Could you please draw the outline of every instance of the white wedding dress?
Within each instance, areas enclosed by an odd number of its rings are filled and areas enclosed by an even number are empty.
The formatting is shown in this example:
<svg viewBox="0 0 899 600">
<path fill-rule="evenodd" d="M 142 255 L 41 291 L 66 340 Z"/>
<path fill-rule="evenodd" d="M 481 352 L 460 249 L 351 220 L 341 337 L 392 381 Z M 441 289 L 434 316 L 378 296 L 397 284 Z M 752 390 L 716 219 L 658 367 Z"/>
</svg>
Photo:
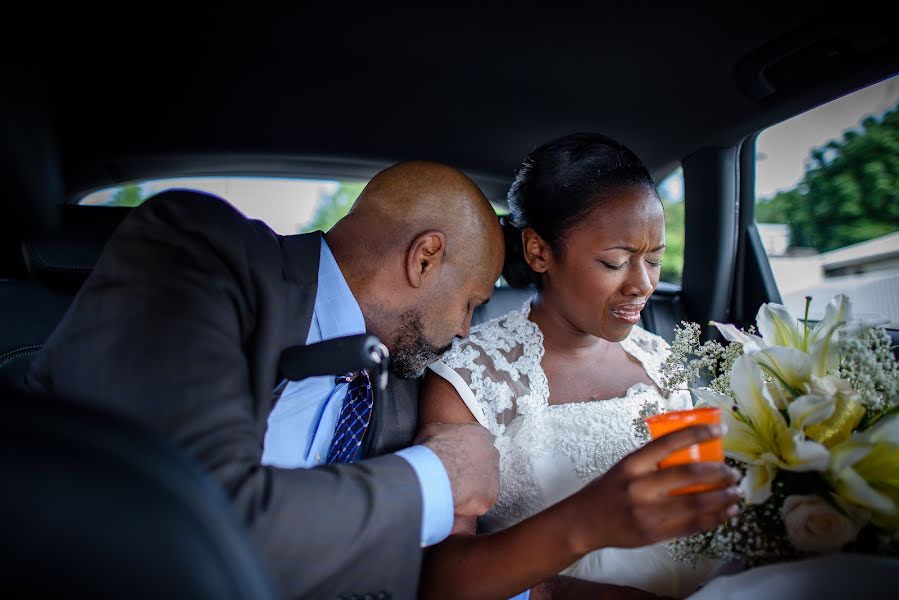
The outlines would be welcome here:
<svg viewBox="0 0 899 600">
<path fill-rule="evenodd" d="M 544 352 L 542 331 L 529 319 L 530 301 L 523 308 L 473 328 L 468 339 L 459 342 L 430 369 L 452 384 L 477 420 L 493 434 L 500 456 L 500 491 L 496 506 L 479 520 L 479 530 L 489 532 L 504 529 L 544 509 L 575 492 L 641 445 L 633 425 L 645 403 L 654 402 L 667 409 L 683 409 L 692 407 L 688 392 L 679 392 L 665 399 L 655 386 L 637 382 L 623 397 L 596 401 L 561 403 L 564 399 L 553 399 L 541 363 Z M 637 587 L 658 594 L 681 597 L 691 594 L 710 572 L 712 563 L 692 567 L 671 558 L 664 543 L 636 549 L 610 548 L 592 552 L 562 573 L 587 580 Z M 660 387 L 660 368 L 669 349 L 665 340 L 636 326 L 621 344 L 623 349 L 641 364 L 651 379 Z M 604 518 L 601 505 L 589 518 Z"/>
</svg>

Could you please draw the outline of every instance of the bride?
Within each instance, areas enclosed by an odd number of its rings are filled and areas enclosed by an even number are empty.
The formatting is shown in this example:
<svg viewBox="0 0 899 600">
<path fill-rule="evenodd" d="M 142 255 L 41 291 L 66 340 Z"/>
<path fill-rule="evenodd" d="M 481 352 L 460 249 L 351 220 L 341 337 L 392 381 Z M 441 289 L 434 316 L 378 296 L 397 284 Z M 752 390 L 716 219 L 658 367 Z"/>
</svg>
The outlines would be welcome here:
<svg viewBox="0 0 899 600">
<path fill-rule="evenodd" d="M 520 167 L 508 195 L 512 226 L 506 224 L 507 260 L 504 275 L 511 283 L 534 282 L 538 293 L 518 310 L 477 327 L 431 368 L 423 393 L 420 424 L 478 421 L 492 433 L 500 453 L 500 494 L 495 507 L 476 521 L 457 517 L 452 536 L 426 554 L 422 577 L 422 597 L 473 598 L 508 598 L 529 589 L 530 598 L 640 598 L 689 595 L 708 574 L 709 565 L 691 567 L 670 559 L 660 541 L 714 527 L 736 513 L 738 473 L 721 464 L 703 463 L 659 471 L 656 463 L 673 449 L 719 434 L 720 429 L 693 427 L 640 448 L 633 425 L 643 405 L 654 402 L 675 410 L 692 407 L 687 392 L 662 397 L 658 370 L 669 348 L 661 338 L 636 326 L 642 309 L 658 283 L 664 244 L 664 211 L 648 170 L 628 148 L 600 134 L 573 134 L 534 149 Z M 715 491 L 674 497 L 670 492 L 690 482 L 711 482 L 721 487 Z"/>
</svg>

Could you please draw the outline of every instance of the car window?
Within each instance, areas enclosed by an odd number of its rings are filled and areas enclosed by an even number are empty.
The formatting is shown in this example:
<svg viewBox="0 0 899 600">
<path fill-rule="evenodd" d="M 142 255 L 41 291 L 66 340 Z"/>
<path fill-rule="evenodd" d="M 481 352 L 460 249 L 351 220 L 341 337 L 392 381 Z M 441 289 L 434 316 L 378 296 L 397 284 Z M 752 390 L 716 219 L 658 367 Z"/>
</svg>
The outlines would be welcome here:
<svg viewBox="0 0 899 600">
<path fill-rule="evenodd" d="M 660 280 L 669 283 L 680 285 L 682 276 L 684 257 L 685 225 L 684 194 L 684 180 L 682 167 L 678 166 L 658 184 L 657 188 L 665 210 L 666 236 L 666 247 L 662 260 L 661 275 Z"/>
<path fill-rule="evenodd" d="M 185 177 L 142 181 L 108 188 L 90 193 L 79 200 L 79 205 L 118 206 L 137 206 L 150 197 L 165 190 L 176 188 L 189 189 L 211 193 L 228 201 L 248 217 L 262 220 L 278 233 L 285 235 L 320 230 L 327 231 L 333 224 L 347 213 L 367 182 L 346 180 L 269 178 L 253 177 Z"/>
<path fill-rule="evenodd" d="M 893 328 L 899 328 L 899 75 L 829 103 L 762 131 L 756 141 L 755 218 L 783 302 L 795 314 L 803 314 L 806 296 L 813 297 L 810 318 L 820 318 L 829 299 L 837 293 L 847 293 L 859 315 L 886 317 Z"/>
<path fill-rule="evenodd" d="M 211 193 L 228 201 L 248 217 L 261 220 L 279 234 L 286 235 L 322 230 L 327 231 L 341 218 L 345 216 L 367 183 L 363 180 L 296 179 L 253 177 L 183 177 L 147 180 L 110 187 L 89 193 L 78 200 L 78 205 L 135 207 L 154 195 L 170 189 L 189 189 Z M 507 206 L 491 200 L 491 204 L 498 216 L 508 214 Z M 505 281 L 501 276 L 496 283 L 497 287 L 507 286 Z"/>
<path fill-rule="evenodd" d="M 305 178 L 217 177 L 181 177 L 146 180 L 106 188 L 89 193 L 77 200 L 79 205 L 135 207 L 154 195 L 170 189 L 187 189 L 207 192 L 225 199 L 248 217 L 264 221 L 276 232 L 285 235 L 321 230 L 326 231 L 347 213 L 367 183 L 367 180 L 340 180 Z M 497 215 L 509 214 L 506 204 L 490 200 Z"/>
</svg>

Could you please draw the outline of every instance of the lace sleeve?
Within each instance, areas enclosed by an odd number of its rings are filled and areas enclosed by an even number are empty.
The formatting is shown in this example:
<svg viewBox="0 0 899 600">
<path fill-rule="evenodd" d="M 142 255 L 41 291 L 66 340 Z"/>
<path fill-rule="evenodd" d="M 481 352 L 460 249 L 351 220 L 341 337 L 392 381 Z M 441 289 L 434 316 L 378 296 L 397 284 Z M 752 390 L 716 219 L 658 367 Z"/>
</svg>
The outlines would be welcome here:
<svg viewBox="0 0 899 600">
<path fill-rule="evenodd" d="M 470 381 L 462 377 L 459 372 L 448 366 L 442 359 L 428 366 L 433 372 L 449 382 L 457 392 L 462 400 L 475 418 L 483 427 L 488 428 L 488 420 L 482 408 L 475 397 L 470 386 Z"/>
<path fill-rule="evenodd" d="M 451 350 L 439 361 L 430 366 L 431 370 L 448 381 L 456 390 L 475 418 L 495 436 L 503 435 L 506 427 L 531 400 L 531 356 L 535 342 L 530 340 L 529 329 L 520 326 L 522 321 L 527 323 L 526 314 L 518 311 L 488 322 L 473 329 L 468 339 L 455 342 Z"/>
</svg>

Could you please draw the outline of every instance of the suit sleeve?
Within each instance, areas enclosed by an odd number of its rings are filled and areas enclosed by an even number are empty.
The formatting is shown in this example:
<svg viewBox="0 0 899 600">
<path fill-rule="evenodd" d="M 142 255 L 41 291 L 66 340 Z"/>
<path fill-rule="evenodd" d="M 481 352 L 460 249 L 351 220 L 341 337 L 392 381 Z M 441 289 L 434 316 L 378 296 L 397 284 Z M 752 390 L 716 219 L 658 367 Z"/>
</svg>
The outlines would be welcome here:
<svg viewBox="0 0 899 600">
<path fill-rule="evenodd" d="M 388 592 L 395 598 L 415 596 L 420 558 L 421 494 L 414 469 L 399 456 L 384 456 L 353 465 L 303 470 L 280 469 L 260 465 L 264 415 L 254 399 L 251 354 L 260 342 L 254 336 L 275 334 L 271 312 L 281 305 L 263 301 L 280 293 L 278 277 L 260 277 L 260 265 L 282 260 L 278 237 L 259 223 L 248 221 L 227 204 L 207 195 L 168 191 L 135 210 L 110 241 L 96 269 L 80 291 L 66 317 L 48 341 L 30 376 L 32 387 L 122 413 L 150 425 L 180 445 L 222 485 L 242 517 L 284 591 L 289 597 Z"/>
</svg>

